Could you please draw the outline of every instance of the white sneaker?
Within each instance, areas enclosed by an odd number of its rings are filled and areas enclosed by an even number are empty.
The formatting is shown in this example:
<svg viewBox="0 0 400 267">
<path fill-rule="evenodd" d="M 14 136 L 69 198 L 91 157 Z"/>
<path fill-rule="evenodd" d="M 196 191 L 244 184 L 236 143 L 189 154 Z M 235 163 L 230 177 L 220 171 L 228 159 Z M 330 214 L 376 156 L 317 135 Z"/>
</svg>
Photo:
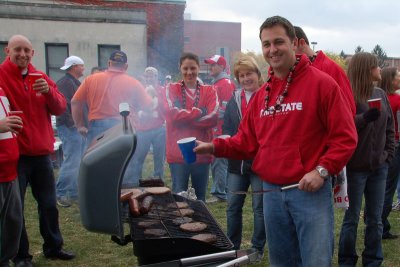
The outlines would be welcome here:
<svg viewBox="0 0 400 267">
<path fill-rule="evenodd" d="M 207 202 L 205 203 L 210 204 L 220 202 L 224 202 L 227 200 L 219 198 L 215 196 L 213 196 L 205 201 Z"/>
</svg>

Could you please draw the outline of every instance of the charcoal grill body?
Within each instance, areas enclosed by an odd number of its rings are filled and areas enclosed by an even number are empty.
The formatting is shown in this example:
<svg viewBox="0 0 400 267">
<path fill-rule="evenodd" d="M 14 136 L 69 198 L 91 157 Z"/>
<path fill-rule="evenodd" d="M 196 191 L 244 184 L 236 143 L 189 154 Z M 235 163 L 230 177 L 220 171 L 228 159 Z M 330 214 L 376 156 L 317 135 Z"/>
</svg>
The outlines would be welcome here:
<svg viewBox="0 0 400 267">
<path fill-rule="evenodd" d="M 78 183 L 80 197 L 79 202 L 80 207 L 82 224 L 89 231 L 102 233 L 119 236 L 123 240 L 123 225 L 121 219 L 122 209 L 119 198 L 123 175 L 136 146 L 136 137 L 129 123 L 127 128 L 119 124 L 97 137 L 85 154 L 81 162 Z"/>
<path fill-rule="evenodd" d="M 130 240 L 133 244 L 133 252 L 137 258 L 140 265 L 153 264 L 190 257 L 229 251 L 233 250 L 233 244 L 225 234 L 203 202 L 195 200 L 189 200 L 177 195 L 169 193 L 158 196 L 154 194 L 155 204 L 149 214 L 137 217 L 131 217 L 128 203 L 120 203 L 120 196 L 123 177 L 127 166 L 134 152 L 136 145 L 135 133 L 130 125 L 116 125 L 96 138 L 87 151 L 82 159 L 78 181 L 79 192 L 80 196 L 79 201 L 82 224 L 89 231 L 112 235 L 112 240 L 121 245 L 125 245 Z M 210 244 L 190 238 L 197 233 L 186 233 L 179 230 L 179 226 L 172 224 L 173 219 L 178 218 L 176 201 L 186 201 L 195 212 L 192 218 L 196 221 L 205 222 L 208 226 L 205 232 L 215 234 L 217 238 L 217 242 Z M 158 220 L 167 233 L 164 237 L 149 237 L 144 234 L 143 229 L 139 229 L 138 223 L 147 220 Z M 130 224 L 130 235 L 124 236 L 124 223 Z M 176 209 L 164 210 L 174 204 Z"/>
</svg>

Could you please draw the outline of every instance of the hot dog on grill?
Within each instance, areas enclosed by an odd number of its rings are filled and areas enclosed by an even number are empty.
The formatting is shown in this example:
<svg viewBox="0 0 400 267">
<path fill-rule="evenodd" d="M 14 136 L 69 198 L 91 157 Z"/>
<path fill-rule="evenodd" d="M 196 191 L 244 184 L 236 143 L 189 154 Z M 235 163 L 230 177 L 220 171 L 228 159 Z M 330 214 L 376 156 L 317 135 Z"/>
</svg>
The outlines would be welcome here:
<svg viewBox="0 0 400 267">
<path fill-rule="evenodd" d="M 131 196 L 129 199 L 129 207 L 131 215 L 135 217 L 140 216 L 139 203 L 137 199 Z"/>
<path fill-rule="evenodd" d="M 150 210 L 151 206 L 152 208 L 153 202 L 154 201 L 152 196 L 147 196 L 145 197 L 144 197 L 141 203 L 140 212 L 142 215 L 145 214 L 147 214 Z"/>
</svg>

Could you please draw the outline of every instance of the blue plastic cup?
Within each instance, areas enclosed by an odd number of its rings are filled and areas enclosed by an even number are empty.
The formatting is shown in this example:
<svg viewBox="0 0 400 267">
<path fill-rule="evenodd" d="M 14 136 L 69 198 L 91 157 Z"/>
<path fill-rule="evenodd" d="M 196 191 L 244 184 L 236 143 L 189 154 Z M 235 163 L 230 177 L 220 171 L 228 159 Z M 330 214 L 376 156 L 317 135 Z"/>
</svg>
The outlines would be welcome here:
<svg viewBox="0 0 400 267">
<path fill-rule="evenodd" d="M 184 159 L 186 163 L 190 164 L 195 162 L 196 160 L 196 154 L 193 150 L 195 146 L 196 137 L 188 137 L 186 138 L 184 138 L 177 141 L 177 143 L 180 149 Z"/>
</svg>

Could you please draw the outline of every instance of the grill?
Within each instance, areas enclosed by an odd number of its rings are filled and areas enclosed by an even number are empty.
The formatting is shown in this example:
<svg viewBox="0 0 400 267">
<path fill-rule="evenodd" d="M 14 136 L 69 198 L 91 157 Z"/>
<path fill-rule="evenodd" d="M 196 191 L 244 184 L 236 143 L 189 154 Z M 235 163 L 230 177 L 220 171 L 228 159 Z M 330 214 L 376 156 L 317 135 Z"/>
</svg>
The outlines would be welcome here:
<svg viewBox="0 0 400 267">
<path fill-rule="evenodd" d="M 131 216 L 127 202 L 120 202 L 120 195 L 122 186 L 122 178 L 126 167 L 136 147 L 136 136 L 125 116 L 122 125 L 117 125 L 97 137 L 85 154 L 81 162 L 78 184 L 80 195 L 79 201 L 82 224 L 87 230 L 111 235 L 113 241 L 121 245 L 125 245 L 129 242 L 133 242 L 133 251 L 140 265 L 159 266 L 216 266 L 206 264 L 236 259 L 239 255 L 241 258 L 253 255 L 255 251 L 232 251 L 233 245 L 202 201 L 190 200 L 178 195 L 169 193 L 158 195 L 153 195 L 153 204 L 149 213 L 136 217 Z M 193 221 L 202 222 L 208 226 L 205 230 L 195 233 L 184 232 L 172 221 L 182 216 L 176 202 L 178 201 L 187 203 L 194 212 L 192 216 Z M 143 222 L 156 222 L 153 228 L 165 230 L 166 234 L 159 236 L 153 236 L 146 234 L 146 230 L 138 225 Z M 216 236 L 216 242 L 211 244 L 192 239 L 192 236 L 201 233 L 210 233 Z M 130 231 L 129 235 L 124 234 L 124 224 L 128 224 Z"/>
<path fill-rule="evenodd" d="M 178 195 L 173 194 L 153 195 L 154 203 L 150 213 L 139 217 L 132 217 L 129 213 L 127 203 L 124 211 L 123 220 L 130 225 L 131 235 L 134 249 L 134 253 L 137 257 L 140 265 L 170 260 L 174 260 L 185 257 L 189 257 L 201 255 L 205 253 L 213 253 L 225 251 L 232 249 L 233 245 L 221 229 L 203 202 L 199 201 L 189 200 Z M 195 233 L 184 232 L 179 228 L 179 224 L 173 223 L 177 218 L 182 217 L 176 204 L 176 201 L 188 203 L 190 209 L 194 209 L 194 213 L 191 217 L 193 221 L 207 223 L 207 228 L 201 232 Z M 159 237 L 151 236 L 145 234 L 145 229 L 138 225 L 143 222 L 154 222 L 155 224 L 150 228 L 166 230 L 166 234 Z M 190 238 L 199 233 L 208 233 L 216 235 L 217 240 L 213 245 Z"/>
</svg>

